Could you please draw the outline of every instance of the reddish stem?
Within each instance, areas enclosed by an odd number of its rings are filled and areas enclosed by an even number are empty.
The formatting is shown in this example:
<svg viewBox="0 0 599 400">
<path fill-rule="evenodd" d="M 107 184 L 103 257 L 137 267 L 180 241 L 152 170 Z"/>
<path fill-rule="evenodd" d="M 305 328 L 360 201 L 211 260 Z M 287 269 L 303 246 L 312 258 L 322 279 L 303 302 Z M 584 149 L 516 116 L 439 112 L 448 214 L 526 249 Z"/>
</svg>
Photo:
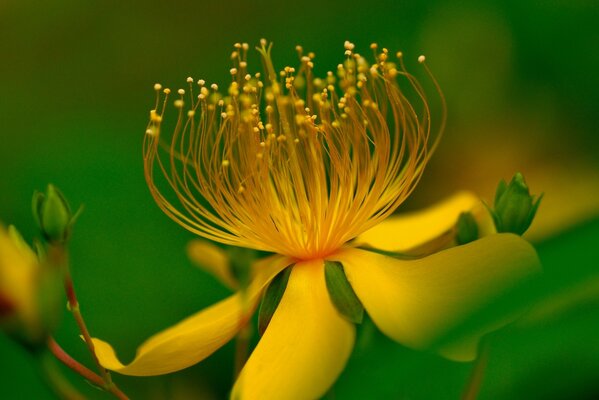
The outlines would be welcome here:
<svg viewBox="0 0 599 400">
<path fill-rule="evenodd" d="M 62 269 L 63 273 L 64 286 L 70 310 L 78 326 L 89 352 L 93 359 L 100 374 L 101 383 L 98 386 L 109 392 L 113 393 L 116 397 L 128 399 L 118 388 L 112 380 L 110 373 L 101 365 L 95 351 L 95 347 L 90 334 L 80 310 L 79 302 L 78 302 L 69 266 L 68 255 L 66 248 L 61 245 L 50 245 L 49 252 L 49 257 L 54 265 Z M 99 376 L 94 373 L 95 376 Z"/>
<path fill-rule="evenodd" d="M 53 337 L 50 337 L 47 342 L 47 346 L 54 356 L 59 360 L 66 366 L 89 381 L 98 386 L 103 387 L 104 383 L 101 377 L 74 359 L 68 354 L 63 350 Z"/>
<path fill-rule="evenodd" d="M 53 337 L 49 337 L 47 344 L 47 347 L 54 356 L 66 366 L 81 376 L 95 385 L 104 388 L 120 400 L 128 400 L 128 397 L 117 387 L 114 384 L 108 387 L 106 387 L 104 380 L 98 375 L 74 359 L 60 347 Z"/>
<path fill-rule="evenodd" d="M 100 363 L 97 357 L 91 336 L 81 313 L 71 274 L 68 257 L 68 253 L 65 247 L 61 245 L 51 245 L 49 249 L 49 255 L 54 264 L 62 268 L 63 272 L 64 285 L 69 307 L 81 333 L 90 354 L 104 382 L 103 387 L 108 387 L 113 385 L 110 374 Z"/>
</svg>

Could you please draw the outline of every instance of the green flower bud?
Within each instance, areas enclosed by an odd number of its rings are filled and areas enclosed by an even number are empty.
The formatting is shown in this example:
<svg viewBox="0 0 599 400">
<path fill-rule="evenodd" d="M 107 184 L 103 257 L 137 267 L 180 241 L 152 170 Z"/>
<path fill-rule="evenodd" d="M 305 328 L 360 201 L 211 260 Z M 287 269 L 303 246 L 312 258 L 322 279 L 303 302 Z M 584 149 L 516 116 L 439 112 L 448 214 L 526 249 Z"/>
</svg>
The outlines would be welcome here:
<svg viewBox="0 0 599 400">
<path fill-rule="evenodd" d="M 463 212 L 459 215 L 456 227 L 456 241 L 458 245 L 466 244 L 478 239 L 479 235 L 478 226 L 476 220 L 471 212 Z"/>
<path fill-rule="evenodd" d="M 37 349 L 44 346 L 47 338 L 54 329 L 60 316 L 64 300 L 62 290 L 62 275 L 60 271 L 39 261 L 38 257 L 25 242 L 14 227 L 10 227 L 8 231 L 0 225 L 0 329 L 29 349 Z"/>
<path fill-rule="evenodd" d="M 32 201 L 32 209 L 34 217 L 45 239 L 50 242 L 55 243 L 65 243 L 69 239 L 73 225 L 82 210 L 81 207 L 74 216 L 72 212 L 67 200 L 60 191 L 54 185 L 48 185 L 46 193 L 35 192 Z"/>
<path fill-rule="evenodd" d="M 521 173 L 516 173 L 508 185 L 503 179 L 498 185 L 494 201 L 494 208 L 491 212 L 498 232 L 508 232 L 522 235 L 530 226 L 535 216 L 543 195 L 538 196 L 531 196 L 529 190 Z"/>
</svg>

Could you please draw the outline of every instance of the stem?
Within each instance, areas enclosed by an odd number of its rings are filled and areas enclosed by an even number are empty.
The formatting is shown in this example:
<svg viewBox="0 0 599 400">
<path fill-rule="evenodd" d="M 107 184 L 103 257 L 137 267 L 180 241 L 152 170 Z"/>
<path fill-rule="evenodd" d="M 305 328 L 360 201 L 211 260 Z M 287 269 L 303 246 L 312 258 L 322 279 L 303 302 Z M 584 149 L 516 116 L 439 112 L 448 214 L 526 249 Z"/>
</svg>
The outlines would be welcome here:
<svg viewBox="0 0 599 400">
<path fill-rule="evenodd" d="M 54 338 L 50 337 L 47 342 L 47 346 L 50 352 L 61 362 L 66 366 L 93 384 L 99 387 L 104 387 L 105 383 L 101 377 L 74 359 L 60 347 L 60 345 L 56 342 Z M 124 400 L 128 400 L 128 398 L 114 383 L 112 386 L 105 389 L 119 399 Z"/>
<path fill-rule="evenodd" d="M 474 400 L 478 397 L 484 376 L 485 370 L 487 366 L 488 362 L 488 346 L 484 340 L 481 343 L 480 351 L 479 355 L 474 364 L 474 366 L 469 377 L 468 382 L 461 397 L 461 400 Z"/>
<path fill-rule="evenodd" d="M 49 386 L 56 394 L 59 398 L 67 400 L 85 400 L 85 397 L 75 389 L 64 375 L 60 371 L 53 359 L 47 351 L 45 351 L 38 357 L 38 364 L 46 382 Z"/>
<path fill-rule="evenodd" d="M 60 347 L 60 345 L 56 342 L 54 338 L 50 337 L 47 342 L 47 346 L 51 353 L 60 361 L 66 366 L 81 376 L 95 385 L 102 387 L 104 383 L 101 377 L 74 359 Z"/>
<path fill-rule="evenodd" d="M 66 291 L 70 309 L 86 344 L 89 352 L 92 357 L 97 369 L 100 373 L 104 382 L 104 386 L 108 387 L 113 384 L 110 374 L 100 363 L 96 354 L 94 345 L 90 334 L 80 310 L 80 307 L 75 292 L 70 272 L 67 266 L 65 273 L 64 282 L 65 280 L 65 289 Z"/>
<path fill-rule="evenodd" d="M 90 354 L 100 374 L 102 382 L 98 385 L 103 389 L 116 395 L 115 391 L 121 393 L 117 386 L 112 380 L 110 373 L 100 363 L 95 351 L 95 348 L 88 329 L 82 314 L 80 308 L 73 282 L 68 259 L 68 253 L 65 247 L 61 245 L 54 245 L 50 244 L 49 249 L 49 258 L 53 264 L 62 269 L 65 290 L 69 308 L 76 322 Z"/>
</svg>

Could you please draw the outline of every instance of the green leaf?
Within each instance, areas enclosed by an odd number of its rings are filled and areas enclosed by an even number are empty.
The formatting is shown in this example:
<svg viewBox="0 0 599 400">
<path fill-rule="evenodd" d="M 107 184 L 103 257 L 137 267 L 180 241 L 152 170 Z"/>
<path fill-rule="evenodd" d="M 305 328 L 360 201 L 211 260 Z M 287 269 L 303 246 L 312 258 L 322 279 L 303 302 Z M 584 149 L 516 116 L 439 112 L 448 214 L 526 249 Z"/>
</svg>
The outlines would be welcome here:
<svg viewBox="0 0 599 400">
<path fill-rule="evenodd" d="M 340 262 L 332 261 L 325 261 L 325 278 L 326 284 L 331 300 L 339 312 L 350 321 L 354 323 L 361 323 L 363 319 L 364 309 L 360 301 L 354 292 L 344 272 L 343 266 Z"/>
<path fill-rule="evenodd" d="M 278 274 L 275 277 L 268 286 L 263 296 L 260 306 L 258 318 L 258 326 L 259 334 L 263 335 L 282 298 L 288 283 L 289 277 L 294 264 L 292 264 Z"/>
</svg>

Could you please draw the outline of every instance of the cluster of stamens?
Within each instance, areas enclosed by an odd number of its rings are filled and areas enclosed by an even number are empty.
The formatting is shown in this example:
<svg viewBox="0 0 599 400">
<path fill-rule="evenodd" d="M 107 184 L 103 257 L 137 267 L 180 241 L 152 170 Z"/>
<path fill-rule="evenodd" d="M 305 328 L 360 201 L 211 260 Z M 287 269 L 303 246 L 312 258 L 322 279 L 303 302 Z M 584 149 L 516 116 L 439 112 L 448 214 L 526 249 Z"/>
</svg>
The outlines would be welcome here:
<svg viewBox="0 0 599 400">
<path fill-rule="evenodd" d="M 354 51 L 354 43 L 345 42 L 345 61 L 323 78 L 314 77 L 314 55 L 296 47 L 300 62 L 298 68 L 287 66 L 277 73 L 270 57 L 271 46 L 263 39 L 257 48 L 265 65 L 264 73 L 249 73 L 247 58 L 249 45 L 237 43 L 232 54 L 231 82 L 224 93 L 214 84 L 188 78 L 188 89 L 178 89 L 174 105 L 178 111 L 178 122 L 167 138 L 161 133 L 171 90 L 156 83 L 156 105 L 151 111 L 144 146 L 146 179 L 157 202 L 168 215 L 190 231 L 222 243 L 271 251 L 302 259 L 326 256 L 391 213 L 413 190 L 440 135 L 431 135 L 430 109 L 423 90 L 415 78 L 405 70 L 402 53 L 397 53 L 397 62 L 389 61 L 389 51 L 372 44 L 375 61 L 372 65 L 362 56 Z M 401 76 L 423 107 L 420 116 L 396 83 Z M 167 197 L 155 179 L 156 168 L 161 172 L 177 198 Z M 432 78 L 422 55 L 418 60 Z M 159 156 L 163 149 L 168 155 L 168 163 Z"/>
</svg>

